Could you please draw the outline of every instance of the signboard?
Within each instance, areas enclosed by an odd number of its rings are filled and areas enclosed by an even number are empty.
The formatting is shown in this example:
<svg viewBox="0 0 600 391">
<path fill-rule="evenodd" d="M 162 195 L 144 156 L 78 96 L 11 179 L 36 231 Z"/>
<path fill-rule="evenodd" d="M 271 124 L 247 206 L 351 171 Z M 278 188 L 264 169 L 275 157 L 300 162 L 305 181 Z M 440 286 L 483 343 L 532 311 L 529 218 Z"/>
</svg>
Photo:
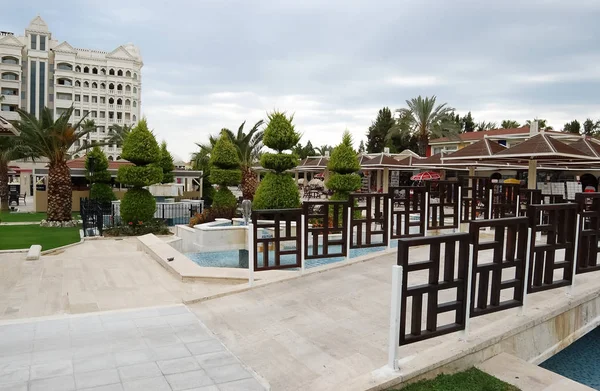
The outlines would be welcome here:
<svg viewBox="0 0 600 391">
<path fill-rule="evenodd" d="M 390 186 L 393 187 L 398 187 L 399 185 L 400 171 L 391 171 L 391 177 Z"/>
</svg>

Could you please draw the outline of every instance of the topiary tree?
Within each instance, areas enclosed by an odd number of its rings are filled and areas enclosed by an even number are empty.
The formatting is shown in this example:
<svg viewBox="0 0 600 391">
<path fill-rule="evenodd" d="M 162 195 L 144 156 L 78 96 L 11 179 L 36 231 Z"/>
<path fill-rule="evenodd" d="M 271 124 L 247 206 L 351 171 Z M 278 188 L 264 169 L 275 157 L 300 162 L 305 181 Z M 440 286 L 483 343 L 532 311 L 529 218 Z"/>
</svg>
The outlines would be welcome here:
<svg viewBox="0 0 600 391">
<path fill-rule="evenodd" d="M 175 168 L 173 158 L 169 151 L 167 149 L 167 145 L 166 141 L 161 142 L 160 157 L 160 164 L 163 173 L 163 177 L 161 183 L 166 184 L 174 182 L 174 176 L 172 172 Z"/>
<path fill-rule="evenodd" d="M 110 184 L 111 180 L 111 176 L 108 170 L 109 164 L 106 156 L 99 146 L 95 146 L 86 156 L 85 164 L 86 172 L 86 177 L 91 183 L 90 193 L 89 198 L 97 201 L 101 203 L 109 203 L 117 198 L 116 197 Z"/>
<path fill-rule="evenodd" d="M 333 149 L 327 167 L 332 173 L 326 184 L 327 187 L 335 192 L 330 199 L 335 200 L 348 200 L 350 193 L 360 189 L 361 185 L 361 177 L 355 173 L 361 169 L 357 155 L 352 146 L 352 138 L 349 132 L 345 131 L 342 138 L 342 142 Z"/>
<path fill-rule="evenodd" d="M 156 208 L 155 200 L 151 193 L 143 187 L 162 182 L 162 169 L 158 164 L 160 157 L 160 148 L 152 132 L 148 129 L 145 117 L 138 122 L 137 126 L 131 131 L 124 141 L 121 157 L 131 162 L 134 166 L 123 166 L 119 168 L 117 179 L 121 183 L 133 186 L 126 192 L 121 204 L 120 210 L 123 221 L 135 225 L 141 222 L 147 222 L 153 218 Z"/>
<path fill-rule="evenodd" d="M 212 206 L 217 214 L 222 213 L 224 217 L 229 217 L 235 209 L 237 205 L 237 199 L 228 188 L 228 186 L 234 186 L 239 184 L 241 180 L 240 160 L 235 146 L 225 132 L 222 132 L 220 137 L 215 144 L 212 150 L 210 158 L 210 181 L 215 184 L 219 185 L 218 191 L 214 194 Z"/>
<path fill-rule="evenodd" d="M 254 198 L 254 209 L 277 209 L 296 208 L 300 206 L 300 195 L 296 184 L 291 175 L 285 172 L 297 166 L 298 156 L 293 153 L 288 154 L 282 151 L 291 150 L 300 141 L 300 135 L 296 132 L 293 123 L 293 116 L 288 118 L 284 113 L 276 111 L 268 116 L 269 122 L 264 132 L 263 141 L 264 145 L 278 152 L 276 154 L 264 153 L 260 160 L 262 167 L 271 170 L 260 183 Z"/>
</svg>

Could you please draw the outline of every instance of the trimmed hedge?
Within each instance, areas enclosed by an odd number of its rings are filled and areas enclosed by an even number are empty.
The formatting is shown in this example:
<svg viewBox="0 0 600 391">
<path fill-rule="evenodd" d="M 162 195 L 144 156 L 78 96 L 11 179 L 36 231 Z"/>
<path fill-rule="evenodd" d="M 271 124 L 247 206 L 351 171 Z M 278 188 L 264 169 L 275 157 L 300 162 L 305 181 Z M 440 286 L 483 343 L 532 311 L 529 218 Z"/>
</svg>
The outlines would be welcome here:
<svg viewBox="0 0 600 391">
<path fill-rule="evenodd" d="M 109 203 L 117 198 L 114 193 L 111 186 L 105 183 L 95 183 L 91 185 L 89 198 L 104 203 Z"/>
<path fill-rule="evenodd" d="M 360 165 L 357 156 L 352 147 L 344 144 L 340 144 L 332 150 L 331 156 L 328 163 L 328 169 L 331 171 L 336 172 L 340 174 L 349 174 L 354 173 L 360 170 Z"/>
<path fill-rule="evenodd" d="M 211 183 L 227 186 L 234 186 L 240 183 L 242 177 L 241 170 L 237 169 L 223 169 L 215 167 L 211 167 L 210 174 L 209 178 Z"/>
<path fill-rule="evenodd" d="M 157 165 L 152 164 L 144 166 L 124 166 L 119 168 L 117 176 L 117 180 L 121 183 L 123 183 L 137 187 L 142 187 L 152 185 L 161 181 L 163 174 L 162 168 Z"/>
<path fill-rule="evenodd" d="M 297 186 L 292 176 L 286 173 L 277 174 L 269 171 L 261 182 L 254 197 L 253 209 L 279 209 L 296 208 L 300 207 L 300 198 Z"/>
<path fill-rule="evenodd" d="M 108 169 L 109 165 L 108 160 L 106 156 L 102 151 L 99 146 L 95 146 L 86 156 L 85 165 L 86 173 L 86 177 L 90 182 L 95 183 L 103 182 L 104 183 L 110 183 L 111 179 L 110 171 L 109 173 Z M 93 174 L 90 174 L 90 158 L 94 158 L 94 170 Z"/>
<path fill-rule="evenodd" d="M 160 159 L 160 149 L 153 134 L 148 128 L 146 119 L 141 119 L 137 125 L 128 135 L 124 142 L 121 156 L 124 159 L 141 166 L 156 162 Z"/>
<path fill-rule="evenodd" d="M 174 182 L 174 176 L 172 172 L 175 168 L 173 158 L 167 148 L 167 142 L 163 141 L 160 148 L 160 157 L 159 164 L 162 169 L 162 174 L 163 172 L 161 183 L 165 184 L 169 184 Z"/>
<path fill-rule="evenodd" d="M 326 187 L 333 190 L 337 193 L 345 193 L 346 195 L 351 192 L 358 190 L 361 186 L 361 177 L 357 174 L 346 174 L 332 173 L 330 177 L 326 183 Z"/>
<path fill-rule="evenodd" d="M 225 209 L 235 209 L 237 206 L 237 200 L 234 194 L 225 186 L 221 186 L 215 193 L 213 197 L 213 208 L 216 209 L 224 208 Z"/>
<path fill-rule="evenodd" d="M 264 132 L 263 139 L 264 145 L 281 153 L 284 150 L 292 149 L 299 141 L 301 137 L 300 134 L 295 131 L 294 125 L 292 125 L 293 115 L 289 118 L 282 112 L 275 111 L 275 112 L 268 115 L 269 122 Z"/>
<path fill-rule="evenodd" d="M 131 222 L 136 225 L 140 222 L 148 222 L 152 220 L 156 210 L 156 202 L 154 196 L 147 190 L 140 188 L 130 188 L 125 194 L 120 206 L 120 213 L 123 220 L 127 223 Z"/>
<path fill-rule="evenodd" d="M 341 200 L 347 200 L 351 192 L 358 190 L 361 186 L 361 177 L 355 173 L 360 167 L 357 154 L 352 147 L 352 138 L 349 132 L 345 131 L 342 138 L 342 142 L 333 149 L 328 165 L 328 169 L 333 172 L 326 184 L 327 188 L 333 190 L 334 194 L 330 199 Z"/>
<path fill-rule="evenodd" d="M 221 136 L 212 149 L 210 160 L 210 165 L 216 167 L 223 169 L 232 169 L 239 168 L 240 164 L 240 161 L 237 149 L 224 131 Z"/>
<path fill-rule="evenodd" d="M 287 154 L 279 153 L 281 154 L 264 153 L 261 157 L 260 162 L 261 166 L 268 169 L 272 170 L 278 173 L 281 173 L 291 169 L 297 166 L 298 162 L 298 156 L 294 154 Z"/>
</svg>

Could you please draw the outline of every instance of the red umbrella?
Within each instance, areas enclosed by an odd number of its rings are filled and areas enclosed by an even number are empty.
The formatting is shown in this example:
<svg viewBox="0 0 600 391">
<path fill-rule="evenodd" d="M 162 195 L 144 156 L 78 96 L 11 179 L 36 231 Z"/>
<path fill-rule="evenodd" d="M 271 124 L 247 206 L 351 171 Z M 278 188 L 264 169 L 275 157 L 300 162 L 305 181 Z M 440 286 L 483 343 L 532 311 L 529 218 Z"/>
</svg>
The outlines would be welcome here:
<svg viewBox="0 0 600 391">
<path fill-rule="evenodd" d="M 316 178 L 324 178 L 324 173 L 319 173 L 314 176 Z"/>
<path fill-rule="evenodd" d="M 441 177 L 438 173 L 429 171 L 427 172 L 423 172 L 415 175 L 410 178 L 411 180 L 416 181 L 433 180 L 437 180 L 441 179 Z"/>
</svg>

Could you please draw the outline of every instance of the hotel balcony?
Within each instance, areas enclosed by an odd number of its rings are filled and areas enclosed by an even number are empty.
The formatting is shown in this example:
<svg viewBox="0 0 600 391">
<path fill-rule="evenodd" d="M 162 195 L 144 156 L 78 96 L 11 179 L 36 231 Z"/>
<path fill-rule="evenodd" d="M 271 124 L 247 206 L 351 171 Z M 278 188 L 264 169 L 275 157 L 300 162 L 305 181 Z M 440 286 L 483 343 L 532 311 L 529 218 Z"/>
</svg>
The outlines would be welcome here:
<svg viewBox="0 0 600 391">
<path fill-rule="evenodd" d="M 4 99 L 2 100 L 2 104 L 18 105 L 20 104 L 20 100 L 19 95 L 12 95 L 4 94 Z"/>
<path fill-rule="evenodd" d="M 118 110 L 122 110 L 123 108 L 123 106 L 121 105 L 116 105 L 116 109 Z"/>
</svg>

